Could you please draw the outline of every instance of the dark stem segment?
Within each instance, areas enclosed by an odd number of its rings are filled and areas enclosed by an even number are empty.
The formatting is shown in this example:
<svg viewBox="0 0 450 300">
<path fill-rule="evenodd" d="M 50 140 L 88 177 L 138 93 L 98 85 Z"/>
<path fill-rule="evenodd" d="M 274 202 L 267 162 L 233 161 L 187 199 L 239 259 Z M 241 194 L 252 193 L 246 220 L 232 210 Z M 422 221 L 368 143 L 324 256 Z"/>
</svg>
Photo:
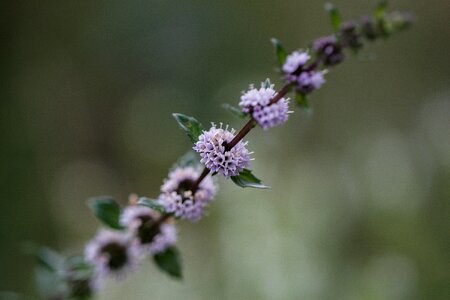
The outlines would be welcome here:
<svg viewBox="0 0 450 300">
<path fill-rule="evenodd" d="M 256 121 L 252 118 L 251 118 L 238 133 L 229 143 L 225 143 L 224 145 L 225 147 L 225 151 L 229 151 L 230 150 L 240 141 L 247 135 L 256 124 Z"/>
<path fill-rule="evenodd" d="M 194 183 L 192 186 L 191 190 L 192 194 L 195 194 L 200 184 L 203 180 L 209 174 L 210 170 L 206 167 L 205 166 L 201 174 L 198 178 Z"/>
</svg>

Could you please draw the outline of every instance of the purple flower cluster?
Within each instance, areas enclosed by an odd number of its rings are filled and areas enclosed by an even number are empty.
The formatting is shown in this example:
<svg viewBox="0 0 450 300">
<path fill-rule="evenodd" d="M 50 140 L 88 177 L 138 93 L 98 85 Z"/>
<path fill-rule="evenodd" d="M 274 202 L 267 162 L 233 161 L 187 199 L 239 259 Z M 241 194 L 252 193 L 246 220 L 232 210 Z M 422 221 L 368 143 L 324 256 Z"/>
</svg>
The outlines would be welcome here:
<svg viewBox="0 0 450 300">
<path fill-rule="evenodd" d="M 204 164 L 211 172 L 220 174 L 228 178 L 232 176 L 236 176 L 245 168 L 249 167 L 251 158 L 250 157 L 251 153 L 246 149 L 247 142 L 239 141 L 231 150 L 226 150 L 225 144 L 230 142 L 234 137 L 234 130 L 229 131 L 227 126 L 224 130 L 222 127 L 218 128 L 213 124 L 209 131 L 203 131 L 193 149 L 198 152 L 201 158 L 200 162 Z"/>
<path fill-rule="evenodd" d="M 279 99 L 276 103 L 271 103 L 271 101 L 277 92 L 273 89 L 274 85 L 266 87 L 263 82 L 258 90 L 251 85 L 249 90 L 242 94 L 239 105 L 244 113 L 250 113 L 257 123 L 265 130 L 280 125 L 287 121 L 289 112 L 288 100 L 284 98 Z"/>
<path fill-rule="evenodd" d="M 101 230 L 87 245 L 85 249 L 85 259 L 94 266 L 95 272 L 98 278 L 102 278 L 108 276 L 112 276 L 117 278 L 121 278 L 129 272 L 135 269 L 139 261 L 140 253 L 138 245 L 132 242 L 127 234 L 121 232 L 117 232 L 109 230 Z"/>
<path fill-rule="evenodd" d="M 297 87 L 296 85 L 297 90 L 303 94 L 308 94 L 315 90 L 319 89 L 325 82 L 324 75 L 326 72 L 325 70 L 321 71 L 317 71 L 311 70 L 313 71 L 307 71 L 300 73 L 297 79 Z"/>
<path fill-rule="evenodd" d="M 337 40 L 336 36 L 327 36 L 318 39 L 314 41 L 313 46 L 313 51 L 317 54 L 318 59 L 322 61 L 324 65 L 328 66 L 332 66 L 338 64 L 343 61 L 345 57 L 341 46 Z"/>
<path fill-rule="evenodd" d="M 309 53 L 302 51 L 295 51 L 287 56 L 286 60 L 282 68 L 285 74 L 285 77 L 287 81 L 294 85 L 297 91 L 305 95 L 310 93 L 315 90 L 320 88 L 325 81 L 324 76 L 326 72 L 325 70 L 316 70 L 317 67 L 317 63 L 307 64 L 310 58 Z M 288 72 L 292 70 L 295 71 Z"/>
<path fill-rule="evenodd" d="M 208 175 L 199 185 L 193 194 L 192 190 L 195 182 L 202 172 L 193 167 L 179 167 L 170 172 L 168 177 L 164 182 L 161 188 L 161 193 L 158 202 L 165 207 L 166 212 L 172 213 L 177 217 L 194 221 L 199 220 L 202 216 L 208 203 L 213 200 L 217 190 L 212 178 Z"/>
<path fill-rule="evenodd" d="M 121 224 L 126 227 L 136 241 L 139 245 L 143 253 L 153 255 L 163 251 L 176 243 L 177 237 L 176 229 L 174 225 L 168 222 L 159 225 L 156 224 L 161 216 L 159 213 L 145 206 L 131 205 L 125 209 L 121 216 Z"/>
</svg>

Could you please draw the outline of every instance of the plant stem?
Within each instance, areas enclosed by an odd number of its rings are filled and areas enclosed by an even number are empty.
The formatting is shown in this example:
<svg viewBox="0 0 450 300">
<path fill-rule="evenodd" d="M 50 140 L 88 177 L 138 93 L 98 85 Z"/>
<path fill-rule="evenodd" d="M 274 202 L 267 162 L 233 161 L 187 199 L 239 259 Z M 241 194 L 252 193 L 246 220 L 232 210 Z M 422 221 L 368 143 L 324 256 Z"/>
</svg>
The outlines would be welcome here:
<svg viewBox="0 0 450 300">
<path fill-rule="evenodd" d="M 203 180 L 209 174 L 210 170 L 206 167 L 205 166 L 201 174 L 194 183 L 191 189 L 193 195 L 196 192 L 200 184 Z"/>
</svg>

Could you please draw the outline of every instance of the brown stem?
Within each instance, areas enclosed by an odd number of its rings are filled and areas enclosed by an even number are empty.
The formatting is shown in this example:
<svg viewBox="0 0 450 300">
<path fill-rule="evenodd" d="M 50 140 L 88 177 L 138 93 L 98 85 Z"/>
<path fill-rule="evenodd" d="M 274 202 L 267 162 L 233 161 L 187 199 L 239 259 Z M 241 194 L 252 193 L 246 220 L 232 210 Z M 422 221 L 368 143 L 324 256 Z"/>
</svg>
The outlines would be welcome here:
<svg viewBox="0 0 450 300">
<path fill-rule="evenodd" d="M 198 178 L 194 183 L 192 186 L 191 190 L 192 194 L 195 194 L 200 184 L 203 180 L 209 174 L 210 170 L 206 167 L 205 166 L 201 174 Z"/>
</svg>

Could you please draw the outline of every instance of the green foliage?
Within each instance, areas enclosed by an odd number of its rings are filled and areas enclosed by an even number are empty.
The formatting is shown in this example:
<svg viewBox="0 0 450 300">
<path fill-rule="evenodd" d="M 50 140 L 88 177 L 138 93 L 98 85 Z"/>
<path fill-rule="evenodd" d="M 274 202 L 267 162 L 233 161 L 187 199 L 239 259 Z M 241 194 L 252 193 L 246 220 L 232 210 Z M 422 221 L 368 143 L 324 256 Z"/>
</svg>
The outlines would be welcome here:
<svg viewBox="0 0 450 300">
<path fill-rule="evenodd" d="M 179 252 L 177 248 L 173 246 L 165 250 L 164 252 L 154 255 L 154 261 L 159 268 L 163 271 L 167 273 L 171 276 L 180 279 L 182 278 L 182 270 L 181 257 Z"/>
<path fill-rule="evenodd" d="M 335 32 L 338 32 L 340 28 L 342 23 L 342 19 L 339 11 L 335 5 L 331 3 L 326 3 L 325 6 L 325 10 L 328 12 L 330 20 L 332 27 Z"/>
<path fill-rule="evenodd" d="M 221 106 L 228 111 L 233 115 L 239 118 L 244 119 L 246 116 L 246 114 L 239 108 L 231 105 L 227 103 L 225 103 Z"/>
<path fill-rule="evenodd" d="M 272 37 L 271 42 L 273 44 L 275 51 L 276 58 L 279 65 L 281 67 L 284 63 L 286 59 L 287 55 L 287 53 L 282 44 L 278 39 Z"/>
<path fill-rule="evenodd" d="M 193 143 L 197 142 L 198 138 L 202 133 L 203 128 L 200 122 L 198 122 L 195 118 L 191 117 L 178 113 L 174 113 L 173 116 L 175 118 L 179 125 L 181 129 L 183 129 Z"/>
<path fill-rule="evenodd" d="M 171 170 L 172 170 L 179 167 L 183 168 L 188 167 L 195 167 L 199 165 L 200 165 L 199 157 L 198 157 L 197 153 L 192 150 L 191 150 L 187 152 L 177 160 L 177 162 L 172 166 Z"/>
<path fill-rule="evenodd" d="M 116 201 L 109 197 L 101 197 L 90 200 L 89 205 L 95 216 L 105 225 L 113 229 L 121 230 L 124 227 L 120 224 L 119 220 L 121 212 L 121 209 L 119 205 Z"/>
<path fill-rule="evenodd" d="M 253 175 L 252 171 L 248 169 L 244 169 L 239 175 L 231 177 L 232 181 L 237 185 L 243 188 L 249 187 L 254 188 L 264 189 L 268 189 L 269 187 L 262 184 L 260 179 L 259 179 L 254 175 Z"/>
<path fill-rule="evenodd" d="M 148 207 L 152 209 L 161 213 L 165 213 L 165 209 L 164 206 L 163 206 L 157 202 L 157 200 L 144 197 L 142 197 L 138 200 L 138 204 L 144 206 Z"/>
<path fill-rule="evenodd" d="M 308 99 L 307 96 L 301 93 L 296 93 L 295 98 L 297 104 L 303 109 L 307 112 L 311 112 L 312 110 Z"/>
</svg>

